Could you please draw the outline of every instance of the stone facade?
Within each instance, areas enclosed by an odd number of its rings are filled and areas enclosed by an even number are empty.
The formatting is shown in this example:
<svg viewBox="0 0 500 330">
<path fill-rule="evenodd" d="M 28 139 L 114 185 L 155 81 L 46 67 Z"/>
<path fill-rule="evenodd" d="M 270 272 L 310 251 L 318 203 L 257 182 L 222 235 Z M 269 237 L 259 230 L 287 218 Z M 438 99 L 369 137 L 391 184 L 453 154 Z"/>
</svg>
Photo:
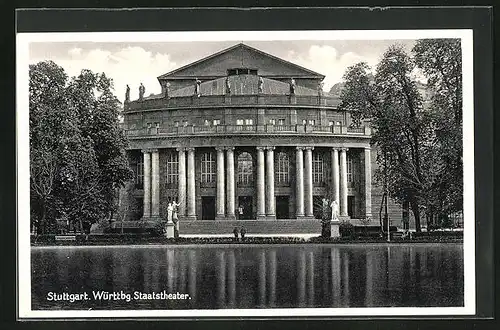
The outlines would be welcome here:
<svg viewBox="0 0 500 330">
<path fill-rule="evenodd" d="M 341 218 L 346 220 L 372 217 L 376 226 L 383 191 L 373 180 L 373 172 L 376 168 L 376 150 L 371 149 L 371 131 L 369 126 L 354 128 L 350 126 L 350 113 L 338 109 L 339 100 L 316 89 L 324 76 L 241 44 L 159 77 L 162 87 L 169 85 L 169 92 L 140 100 L 128 102 L 124 105 L 124 125 L 129 141 L 129 153 L 130 163 L 135 172 L 135 178 L 125 203 L 142 204 L 142 208 L 128 213 L 126 220 L 155 220 L 165 218 L 167 204 L 175 199 L 179 204 L 179 217 L 185 221 L 214 220 L 226 221 L 254 219 L 268 221 L 279 219 L 294 219 L 306 221 L 320 217 L 322 197 L 339 201 Z M 401 208 L 392 202 L 389 206 L 391 220 L 398 225 L 401 218 Z M 219 85 L 228 78 L 237 91 L 228 91 Z M 195 79 L 201 80 L 200 95 L 195 95 Z M 238 57 L 243 57 L 249 70 L 243 71 Z M 293 77 L 297 87 L 283 88 Z M 256 88 L 262 80 L 266 88 Z"/>
</svg>

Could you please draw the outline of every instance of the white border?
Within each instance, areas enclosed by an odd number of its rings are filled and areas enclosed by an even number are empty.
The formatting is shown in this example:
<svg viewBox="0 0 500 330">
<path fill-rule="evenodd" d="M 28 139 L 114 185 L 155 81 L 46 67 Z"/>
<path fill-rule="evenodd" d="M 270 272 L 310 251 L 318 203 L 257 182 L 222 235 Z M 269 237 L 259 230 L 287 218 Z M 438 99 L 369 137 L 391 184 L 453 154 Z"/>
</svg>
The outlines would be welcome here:
<svg viewBox="0 0 500 330">
<path fill-rule="evenodd" d="M 17 252 L 18 262 L 18 318 L 102 318 L 115 317 L 130 318 L 153 317 L 233 317 L 237 316 L 262 317 L 340 316 L 345 317 L 353 316 L 460 315 L 475 315 L 475 222 L 474 183 L 474 132 L 473 85 L 473 30 L 362 30 L 340 31 L 235 31 L 197 32 L 126 32 L 96 33 L 21 33 L 16 36 L 17 51 L 16 57 L 17 151 L 17 205 L 18 219 L 17 226 L 18 248 Z M 31 266 L 29 188 L 29 116 L 28 65 L 29 43 L 34 42 L 151 42 L 222 41 L 325 40 L 377 40 L 418 39 L 420 38 L 462 38 L 463 86 L 463 148 L 464 200 L 464 307 L 430 307 L 408 308 L 404 307 L 378 308 L 311 308 L 277 309 L 167 310 L 54 311 L 31 311 Z"/>
</svg>

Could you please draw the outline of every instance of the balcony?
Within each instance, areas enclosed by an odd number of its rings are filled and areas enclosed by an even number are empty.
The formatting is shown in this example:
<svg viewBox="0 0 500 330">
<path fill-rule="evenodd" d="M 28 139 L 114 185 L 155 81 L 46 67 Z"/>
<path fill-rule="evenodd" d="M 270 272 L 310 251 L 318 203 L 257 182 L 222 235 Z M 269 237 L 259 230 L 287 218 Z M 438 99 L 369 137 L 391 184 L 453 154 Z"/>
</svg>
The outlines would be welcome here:
<svg viewBox="0 0 500 330">
<path fill-rule="evenodd" d="M 317 126 L 296 124 L 298 125 L 235 125 L 193 126 L 191 125 L 179 127 L 146 128 L 126 130 L 126 135 L 130 138 L 173 136 L 201 136 L 208 135 L 213 136 L 222 135 L 266 135 L 270 134 L 277 135 L 321 135 L 344 136 L 358 136 L 367 137 L 371 136 L 371 130 L 369 126 L 364 126 L 357 128 L 353 128 L 345 126 L 336 125 L 332 126 Z"/>
<path fill-rule="evenodd" d="M 299 95 L 295 96 L 285 95 L 265 95 L 255 94 L 253 95 L 223 95 L 191 96 L 167 98 L 161 97 L 132 101 L 125 104 L 124 109 L 125 112 L 130 112 L 146 110 L 155 110 L 173 108 L 186 108 L 195 107 L 199 108 L 208 107 L 219 107 L 260 105 L 277 106 L 281 106 L 294 105 L 300 107 L 329 107 L 336 108 L 340 102 L 338 98 L 326 96 L 315 96 Z"/>
</svg>

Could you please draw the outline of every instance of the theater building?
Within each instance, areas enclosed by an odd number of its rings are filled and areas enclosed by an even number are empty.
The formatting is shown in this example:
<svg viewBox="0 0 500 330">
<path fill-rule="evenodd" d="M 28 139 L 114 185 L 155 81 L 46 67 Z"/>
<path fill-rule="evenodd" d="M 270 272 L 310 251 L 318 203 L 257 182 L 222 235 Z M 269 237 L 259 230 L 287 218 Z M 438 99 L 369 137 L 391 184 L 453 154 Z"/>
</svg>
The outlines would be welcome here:
<svg viewBox="0 0 500 330">
<path fill-rule="evenodd" d="M 339 201 L 341 219 L 353 221 L 372 216 L 377 226 L 381 197 L 381 188 L 372 183 L 372 172 L 376 166 L 376 156 L 371 147 L 371 129 L 367 126 L 351 127 L 351 114 L 338 108 L 340 101 L 322 90 L 323 75 L 304 68 L 243 44 L 238 44 L 158 77 L 162 90 L 162 94 L 146 96 L 141 92 L 138 100 L 126 100 L 124 106 L 124 125 L 129 142 L 128 157 L 135 174 L 134 180 L 121 195 L 127 220 L 152 222 L 166 218 L 166 208 L 170 200 L 177 200 L 182 233 L 230 233 L 235 225 L 244 225 L 248 232 L 262 233 L 319 232 L 318 220 L 321 216 L 322 198 Z M 396 205 L 391 204 L 390 213 L 401 219 L 401 209 Z"/>
</svg>

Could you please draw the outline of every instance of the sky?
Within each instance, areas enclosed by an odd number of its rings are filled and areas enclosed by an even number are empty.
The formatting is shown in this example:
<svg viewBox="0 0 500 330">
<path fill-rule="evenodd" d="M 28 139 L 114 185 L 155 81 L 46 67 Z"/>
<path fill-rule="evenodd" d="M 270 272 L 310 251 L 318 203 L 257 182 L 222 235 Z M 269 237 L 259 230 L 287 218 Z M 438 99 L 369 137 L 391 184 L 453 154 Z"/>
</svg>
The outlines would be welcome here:
<svg viewBox="0 0 500 330">
<path fill-rule="evenodd" d="M 241 42 L 265 52 L 325 75 L 324 84 L 325 91 L 329 91 L 334 84 L 340 82 L 345 71 L 349 66 L 362 61 L 367 62 L 370 66 L 375 67 L 386 49 L 393 44 L 401 44 L 409 53 L 416 40 L 344 40 L 310 41 L 304 40 L 294 41 L 286 40 L 264 41 L 242 41 L 172 42 L 31 42 L 29 48 L 29 63 L 33 64 L 45 60 L 51 60 L 63 67 L 69 76 L 75 76 L 83 69 L 89 69 L 97 73 L 103 72 L 113 79 L 116 94 L 119 100 L 123 102 L 126 85 L 129 84 L 131 91 L 131 99 L 138 99 L 138 87 L 142 81 L 146 89 L 145 95 L 156 94 L 162 92 L 157 77 L 185 65 Z"/>
</svg>

